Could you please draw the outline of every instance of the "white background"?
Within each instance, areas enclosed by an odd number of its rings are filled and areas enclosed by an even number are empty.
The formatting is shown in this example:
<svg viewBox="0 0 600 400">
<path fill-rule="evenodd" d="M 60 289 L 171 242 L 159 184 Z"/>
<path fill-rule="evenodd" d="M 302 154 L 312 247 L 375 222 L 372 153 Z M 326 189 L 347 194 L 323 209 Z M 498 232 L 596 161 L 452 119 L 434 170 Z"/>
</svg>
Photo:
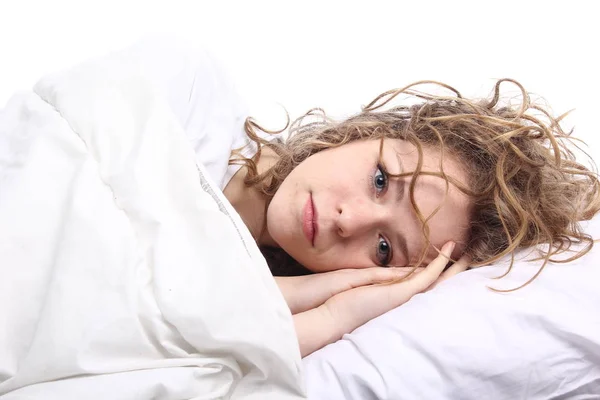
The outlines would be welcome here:
<svg viewBox="0 0 600 400">
<path fill-rule="evenodd" d="M 484 96 L 489 93 L 496 78 L 509 77 L 519 80 L 528 90 L 544 97 L 557 114 L 576 108 L 567 123 L 575 126 L 577 135 L 592 143 L 592 153 L 600 154 L 596 116 L 600 105 L 600 62 L 597 57 L 600 34 L 592 1 L 365 1 L 97 1 L 5 1 L 0 2 L 0 108 L 14 91 L 29 88 L 44 74 L 127 45 L 148 34 L 167 33 L 206 45 L 219 55 L 236 79 L 241 90 L 250 101 L 252 113 L 276 127 L 283 119 L 282 109 L 275 104 L 284 105 L 293 117 L 315 106 L 323 107 L 336 117 L 354 112 L 382 91 L 423 79 L 439 80 L 453 85 L 466 96 Z"/>
</svg>

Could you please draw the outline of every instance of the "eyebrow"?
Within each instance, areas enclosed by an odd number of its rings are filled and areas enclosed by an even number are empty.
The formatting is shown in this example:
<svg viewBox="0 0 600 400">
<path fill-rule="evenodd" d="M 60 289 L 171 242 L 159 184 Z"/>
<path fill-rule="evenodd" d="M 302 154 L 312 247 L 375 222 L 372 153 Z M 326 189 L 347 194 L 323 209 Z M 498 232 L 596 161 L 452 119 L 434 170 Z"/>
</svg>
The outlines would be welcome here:
<svg viewBox="0 0 600 400">
<path fill-rule="evenodd" d="M 399 233 L 397 233 L 395 242 L 397 243 L 404 255 L 408 264 L 410 260 L 408 249 L 407 242 L 405 237 Z M 398 185 L 397 198 L 397 202 L 399 203 L 405 195 L 405 187 L 407 183 L 406 179 L 400 178 L 395 178 L 395 184 Z M 399 167 L 400 173 L 404 173 L 404 167 L 400 155 L 396 151 L 396 157 Z"/>
<path fill-rule="evenodd" d="M 396 242 L 404 254 L 406 258 L 406 264 L 410 263 L 410 259 L 407 245 L 406 238 L 400 234 L 396 234 Z"/>
<path fill-rule="evenodd" d="M 404 197 L 405 193 L 406 179 L 402 178 L 396 178 L 396 182 L 398 185 L 397 200 L 398 202 Z M 396 151 L 396 158 L 398 163 L 400 174 L 404 173 L 404 167 L 401 159 L 399 154 Z"/>
</svg>

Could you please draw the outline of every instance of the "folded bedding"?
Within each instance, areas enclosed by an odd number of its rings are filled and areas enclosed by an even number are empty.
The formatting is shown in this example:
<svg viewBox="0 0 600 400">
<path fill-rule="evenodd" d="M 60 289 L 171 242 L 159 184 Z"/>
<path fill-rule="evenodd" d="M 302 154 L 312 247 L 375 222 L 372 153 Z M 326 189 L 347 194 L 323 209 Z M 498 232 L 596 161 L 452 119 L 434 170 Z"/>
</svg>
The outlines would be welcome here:
<svg viewBox="0 0 600 400">
<path fill-rule="evenodd" d="M 0 396 L 4 399 L 192 399 L 304 399 L 300 357 L 291 315 L 252 237 L 195 154 L 180 122 L 160 91 L 139 72 L 139 66 L 123 57 L 108 57 L 43 78 L 32 91 L 15 95 L 0 113 L 0 330 Z"/>
</svg>

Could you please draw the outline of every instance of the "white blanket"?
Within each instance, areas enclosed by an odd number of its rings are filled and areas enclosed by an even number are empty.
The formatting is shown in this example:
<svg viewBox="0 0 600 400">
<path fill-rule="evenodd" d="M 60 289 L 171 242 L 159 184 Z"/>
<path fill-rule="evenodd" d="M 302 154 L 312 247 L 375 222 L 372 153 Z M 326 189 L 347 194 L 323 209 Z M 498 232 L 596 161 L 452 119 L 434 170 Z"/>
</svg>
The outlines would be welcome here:
<svg viewBox="0 0 600 400">
<path fill-rule="evenodd" d="M 0 113 L 0 396 L 4 399 L 200 399 L 233 398 L 276 400 L 304 398 L 300 358 L 291 315 L 246 227 L 194 159 L 194 154 L 174 116 L 158 94 L 132 67 L 113 61 L 87 63 L 69 71 L 44 78 L 33 91 L 16 95 Z"/>
</svg>

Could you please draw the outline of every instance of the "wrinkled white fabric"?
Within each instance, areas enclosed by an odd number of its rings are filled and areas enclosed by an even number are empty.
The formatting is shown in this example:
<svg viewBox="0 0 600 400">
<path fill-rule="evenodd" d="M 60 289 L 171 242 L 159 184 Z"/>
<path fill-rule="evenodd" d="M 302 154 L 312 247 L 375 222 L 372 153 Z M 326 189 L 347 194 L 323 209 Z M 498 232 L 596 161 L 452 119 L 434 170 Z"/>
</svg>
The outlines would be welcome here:
<svg viewBox="0 0 600 400">
<path fill-rule="evenodd" d="M 197 163 L 203 165 L 213 181 L 223 189 L 233 174 L 239 169 L 239 165 L 228 165 L 230 154 L 233 149 L 244 148 L 244 155 L 252 156 L 256 149 L 247 138 L 243 128 L 244 121 L 248 115 L 248 108 L 242 97 L 237 91 L 234 81 L 217 59 L 205 49 L 167 37 L 160 36 L 146 38 L 123 50 L 114 52 L 101 58 L 100 62 L 133 69 L 153 86 L 157 93 L 167 104 L 184 131 L 195 153 Z"/>
<path fill-rule="evenodd" d="M 163 95 L 130 59 L 115 57 L 93 61 L 40 80 L 34 91 L 15 95 L 0 114 L 0 393 L 3 399 L 218 399 L 304 399 L 300 357 L 291 316 L 260 252 L 239 217 L 223 197 L 204 166 L 198 162 L 181 123 Z M 227 164 L 206 164 L 223 175 Z"/>
</svg>

